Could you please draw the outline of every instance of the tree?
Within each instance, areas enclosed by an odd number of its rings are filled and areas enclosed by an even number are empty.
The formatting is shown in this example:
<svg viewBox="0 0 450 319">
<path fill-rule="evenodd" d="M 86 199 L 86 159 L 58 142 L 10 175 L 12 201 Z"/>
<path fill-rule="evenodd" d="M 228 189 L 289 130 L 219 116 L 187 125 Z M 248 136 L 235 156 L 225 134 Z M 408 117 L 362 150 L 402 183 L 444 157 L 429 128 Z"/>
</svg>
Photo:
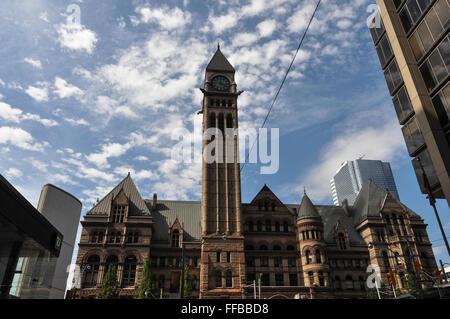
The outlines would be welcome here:
<svg viewBox="0 0 450 319">
<path fill-rule="evenodd" d="M 119 295 L 117 287 L 117 275 L 116 266 L 112 265 L 109 265 L 106 273 L 103 279 L 102 287 L 97 296 L 98 299 L 118 299 Z"/>
<path fill-rule="evenodd" d="M 189 276 L 189 267 L 186 263 L 184 270 L 184 299 L 188 299 L 191 297 L 191 293 L 193 289 L 193 278 L 190 274 Z M 182 279 L 180 275 L 180 286 L 179 291 L 181 296 L 181 290 L 183 277 Z"/>
<path fill-rule="evenodd" d="M 144 258 L 143 273 L 143 277 L 140 284 L 139 289 L 139 294 L 138 299 L 149 299 L 153 298 L 153 294 L 152 294 L 155 290 L 155 283 L 152 282 L 151 277 L 151 270 L 148 265 L 148 260 Z"/>
<path fill-rule="evenodd" d="M 405 283 L 405 287 L 410 294 L 418 294 L 420 291 L 420 287 L 418 282 L 415 276 L 411 274 L 407 274 L 409 275 L 406 275 Z"/>
</svg>

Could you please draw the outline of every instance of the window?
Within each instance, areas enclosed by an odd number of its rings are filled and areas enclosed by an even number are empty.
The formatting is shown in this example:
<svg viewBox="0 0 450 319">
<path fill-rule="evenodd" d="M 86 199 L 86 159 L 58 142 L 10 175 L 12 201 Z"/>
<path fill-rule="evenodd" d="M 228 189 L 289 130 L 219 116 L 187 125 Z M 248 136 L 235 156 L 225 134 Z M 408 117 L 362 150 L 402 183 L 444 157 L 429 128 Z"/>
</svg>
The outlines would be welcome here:
<svg viewBox="0 0 450 319">
<path fill-rule="evenodd" d="M 346 285 L 346 289 L 349 290 L 354 290 L 354 284 L 353 280 L 351 276 L 346 276 L 345 285 Z"/>
<path fill-rule="evenodd" d="M 232 273 L 231 271 L 227 271 L 226 274 L 226 287 L 230 288 L 233 287 L 232 277 Z"/>
<path fill-rule="evenodd" d="M 288 266 L 291 267 L 295 267 L 297 266 L 296 257 L 288 257 Z"/>
<path fill-rule="evenodd" d="M 405 33 L 407 33 L 412 30 L 415 25 L 418 21 L 421 16 L 431 2 L 431 0 L 419 0 L 417 3 L 416 0 L 408 0 L 406 4 L 400 12 L 400 17 Z"/>
<path fill-rule="evenodd" d="M 219 257 L 221 257 L 221 253 L 220 252 L 216 252 L 216 262 L 219 263 L 221 262 L 221 258 Z"/>
<path fill-rule="evenodd" d="M 398 120 L 400 124 L 404 124 L 404 123 L 414 112 L 407 90 L 405 86 L 402 86 L 397 93 L 393 99 L 393 102 L 395 110 L 397 114 Z"/>
<path fill-rule="evenodd" d="M 264 273 L 261 277 L 261 281 L 263 286 L 270 286 L 270 277 L 268 273 Z"/>
<path fill-rule="evenodd" d="M 123 223 L 125 214 L 126 206 L 122 205 L 114 205 L 113 207 L 112 222 L 115 223 Z"/>
<path fill-rule="evenodd" d="M 85 267 L 85 274 L 83 284 L 84 287 L 92 287 L 96 285 L 97 283 L 99 270 L 100 262 L 100 257 L 97 255 L 93 255 L 88 258 L 87 263 Z"/>
<path fill-rule="evenodd" d="M 247 275 L 247 284 L 254 284 L 256 280 L 256 274 L 254 273 L 250 273 L 248 274 Z"/>
<path fill-rule="evenodd" d="M 321 256 L 321 254 L 319 250 L 317 250 L 315 251 L 316 263 L 322 263 Z"/>
<path fill-rule="evenodd" d="M 380 62 L 381 66 L 384 67 L 388 61 L 392 58 L 393 54 L 388 38 L 387 33 L 386 35 L 385 33 L 380 42 L 376 47 L 376 49 Z"/>
<path fill-rule="evenodd" d="M 384 252 L 382 254 L 384 267 L 389 268 L 390 268 L 389 258 L 388 255 L 386 251 L 382 251 Z"/>
<path fill-rule="evenodd" d="M 137 232 L 132 232 L 128 233 L 127 239 L 127 243 L 138 243 L 139 239 L 139 233 Z"/>
<path fill-rule="evenodd" d="M 254 267 L 255 265 L 255 257 L 251 256 L 247 256 L 246 259 L 246 265 L 249 267 Z"/>
<path fill-rule="evenodd" d="M 248 245 L 244 248 L 247 250 L 254 250 L 254 249 L 253 245 Z"/>
<path fill-rule="evenodd" d="M 265 224 L 265 228 L 266 232 L 270 232 L 271 230 L 271 222 L 270 220 L 266 220 Z"/>
<path fill-rule="evenodd" d="M 398 252 L 395 252 L 394 254 L 396 265 L 401 265 L 401 263 L 400 256 Z"/>
<path fill-rule="evenodd" d="M 253 222 L 252 221 L 248 221 L 248 230 L 249 232 L 253 232 L 254 231 L 253 226 Z"/>
<path fill-rule="evenodd" d="M 266 245 L 261 245 L 260 248 L 260 250 L 265 250 L 263 251 L 268 250 L 268 249 Z"/>
<path fill-rule="evenodd" d="M 174 230 L 172 233 L 172 247 L 179 248 L 180 246 L 180 235 L 178 230 Z"/>
<path fill-rule="evenodd" d="M 335 276 L 334 283 L 334 288 L 339 291 L 339 290 L 343 290 L 342 289 L 341 281 L 339 276 Z"/>
<path fill-rule="evenodd" d="M 281 250 L 281 247 L 279 245 L 275 245 L 272 247 L 274 248 L 272 249 L 277 251 Z"/>
<path fill-rule="evenodd" d="M 278 268 L 281 267 L 282 267 L 282 257 L 277 257 L 279 256 L 275 257 L 274 258 L 274 267 Z"/>
<path fill-rule="evenodd" d="M 290 275 L 289 273 L 289 278 L 290 286 L 298 286 L 298 281 L 297 274 L 293 273 L 291 273 Z"/>
<path fill-rule="evenodd" d="M 259 266 L 264 267 L 268 267 L 268 258 L 267 256 L 263 256 L 261 257 L 260 258 L 260 263 L 261 265 Z"/>
<path fill-rule="evenodd" d="M 421 72 L 426 85 L 429 92 L 432 92 L 436 86 L 446 78 L 449 72 L 448 70 L 450 67 L 450 60 L 449 56 L 450 52 L 450 43 L 449 36 L 442 41 L 439 45 L 423 63 L 420 67 Z"/>
<path fill-rule="evenodd" d="M 121 241 L 121 232 L 114 232 L 114 231 L 109 233 L 109 243 L 120 243 Z"/>
<path fill-rule="evenodd" d="M 308 264 L 312 263 L 312 259 L 310 255 L 310 251 L 308 250 L 305 252 L 306 262 Z"/>
<path fill-rule="evenodd" d="M 322 271 L 319 271 L 318 274 L 319 281 L 319 285 L 320 287 L 324 287 L 325 285 L 324 275 Z"/>
<path fill-rule="evenodd" d="M 275 222 L 275 232 L 280 232 L 280 223 L 279 222 Z"/>
<path fill-rule="evenodd" d="M 276 274 L 275 275 L 275 280 L 276 286 L 284 286 L 284 277 L 282 273 L 278 273 Z"/>
<path fill-rule="evenodd" d="M 197 267 L 198 265 L 198 257 L 194 256 L 192 259 L 192 265 L 193 267 Z"/>
<path fill-rule="evenodd" d="M 161 267 L 165 267 L 166 261 L 165 263 L 166 259 L 164 256 L 161 256 L 159 259 L 159 266 Z"/>
<path fill-rule="evenodd" d="M 135 281 L 136 273 L 136 267 L 137 261 L 135 256 L 128 256 L 125 260 L 123 271 L 123 275 L 122 284 L 124 286 L 130 286 L 134 285 Z"/>
<path fill-rule="evenodd" d="M 232 253 L 228 252 L 227 251 L 226 256 L 227 263 L 230 263 L 231 261 L 231 254 Z"/>
<path fill-rule="evenodd" d="M 165 277 L 164 275 L 160 275 L 158 281 L 158 289 L 164 289 L 165 283 Z"/>
<path fill-rule="evenodd" d="M 446 127 L 450 121 L 450 84 L 447 84 L 443 89 L 434 96 L 432 100 L 433 102 L 434 107 L 436 111 L 442 127 Z"/>
<path fill-rule="evenodd" d="M 261 221 L 258 221 L 257 224 L 257 231 L 260 232 L 262 231 L 262 225 Z"/>
<path fill-rule="evenodd" d="M 113 255 L 111 255 L 107 257 L 105 265 L 105 273 L 107 272 L 110 267 L 114 267 L 117 272 L 117 266 L 119 261 L 117 256 Z"/>
<path fill-rule="evenodd" d="M 341 250 L 345 250 L 346 248 L 346 242 L 345 235 L 343 233 L 339 233 L 338 236 L 338 238 L 339 246 Z"/>
<path fill-rule="evenodd" d="M 428 149 L 425 148 L 414 158 L 412 162 L 418 183 L 423 194 L 426 194 L 426 189 L 423 184 L 422 171 L 419 163 L 417 158 L 419 157 L 429 181 L 431 188 L 432 188 L 440 183 L 435 172 Z"/>
<path fill-rule="evenodd" d="M 365 282 L 364 278 L 360 276 L 358 279 L 360 287 L 361 292 L 362 291 L 365 291 Z"/>
<path fill-rule="evenodd" d="M 231 114 L 228 114 L 226 120 L 226 127 L 229 128 L 233 128 L 233 118 Z"/>
<path fill-rule="evenodd" d="M 425 143 L 424 138 L 419 127 L 416 117 L 414 116 L 403 126 L 402 131 L 408 151 L 411 156 L 413 156 Z"/>
<path fill-rule="evenodd" d="M 288 245 L 286 249 L 289 251 L 293 251 L 294 250 L 294 246 L 290 245 Z"/>
<path fill-rule="evenodd" d="M 401 75 L 395 58 L 394 58 L 386 69 L 385 68 L 384 74 L 388 87 L 390 94 L 392 95 L 402 82 L 403 80 Z"/>
<path fill-rule="evenodd" d="M 308 272 L 308 274 L 309 282 L 310 286 L 314 286 L 314 273 L 312 271 Z"/>
<path fill-rule="evenodd" d="M 216 282 L 216 286 L 217 288 L 221 288 L 222 286 L 222 275 L 220 271 L 216 271 L 216 276 L 215 274 Z"/>
<path fill-rule="evenodd" d="M 289 232 L 289 227 L 288 222 L 284 222 L 283 225 L 283 232 Z"/>
</svg>

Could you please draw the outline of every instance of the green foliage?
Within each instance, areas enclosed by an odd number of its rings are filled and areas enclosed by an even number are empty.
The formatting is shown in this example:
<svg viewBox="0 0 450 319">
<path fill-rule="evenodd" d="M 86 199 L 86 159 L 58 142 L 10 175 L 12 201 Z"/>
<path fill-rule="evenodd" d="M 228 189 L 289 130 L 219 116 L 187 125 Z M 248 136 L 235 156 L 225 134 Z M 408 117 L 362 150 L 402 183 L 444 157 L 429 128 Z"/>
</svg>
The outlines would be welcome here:
<svg viewBox="0 0 450 319">
<path fill-rule="evenodd" d="M 410 294 L 418 294 L 420 290 L 420 287 L 418 281 L 417 281 L 415 276 L 411 274 L 407 274 L 405 280 L 405 287 Z"/>
<path fill-rule="evenodd" d="M 155 283 L 152 282 L 151 277 L 151 270 L 148 265 L 148 260 L 144 258 L 143 273 L 143 277 L 140 284 L 139 288 L 139 292 L 138 299 L 149 299 L 153 298 L 153 293 L 155 290 Z"/>
<path fill-rule="evenodd" d="M 97 296 L 98 299 L 118 299 L 119 295 L 117 287 L 117 273 L 116 266 L 112 265 L 109 265 L 106 273 L 103 279 L 102 287 Z"/>
<path fill-rule="evenodd" d="M 191 293 L 193 290 L 193 278 L 189 273 L 189 267 L 190 266 L 186 265 L 184 267 L 184 299 L 188 299 L 191 298 Z M 180 286 L 179 291 L 181 296 L 182 279 L 180 275 Z"/>
</svg>

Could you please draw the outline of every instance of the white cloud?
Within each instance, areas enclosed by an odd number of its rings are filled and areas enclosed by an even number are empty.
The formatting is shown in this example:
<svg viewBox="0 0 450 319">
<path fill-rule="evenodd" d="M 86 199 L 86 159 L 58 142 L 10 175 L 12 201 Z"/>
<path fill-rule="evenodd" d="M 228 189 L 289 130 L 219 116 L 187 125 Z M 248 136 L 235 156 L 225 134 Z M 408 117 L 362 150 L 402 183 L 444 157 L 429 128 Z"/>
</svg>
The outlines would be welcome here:
<svg viewBox="0 0 450 319">
<path fill-rule="evenodd" d="M 38 102 L 47 102 L 49 98 L 48 97 L 48 89 L 46 86 L 40 87 L 29 86 L 27 90 L 25 92 L 31 97 Z"/>
<path fill-rule="evenodd" d="M 31 65 L 36 68 L 42 69 L 42 65 L 40 61 L 39 60 L 35 60 L 31 58 L 25 58 L 24 61 L 25 62 Z"/>
<path fill-rule="evenodd" d="M 171 30 L 183 27 L 191 22 L 191 16 L 189 12 L 182 11 L 179 7 L 171 8 L 165 7 L 152 9 L 148 7 L 137 8 L 135 11 L 141 15 L 140 20 L 132 20 L 136 26 L 138 23 L 157 23 L 162 29 L 167 30 Z"/>
<path fill-rule="evenodd" d="M 141 161 L 147 161 L 150 159 L 148 157 L 144 156 L 140 156 L 136 157 L 136 160 Z"/>
<path fill-rule="evenodd" d="M 72 125 L 77 126 L 89 126 L 89 124 L 86 120 L 82 119 L 77 119 L 65 118 L 64 120 Z"/>
<path fill-rule="evenodd" d="M 0 127 L 0 144 L 7 144 L 15 146 L 26 150 L 37 151 L 42 152 L 49 144 L 46 142 L 36 142 L 32 135 L 26 131 L 20 128 L 14 127 Z"/>
<path fill-rule="evenodd" d="M 22 177 L 23 175 L 23 174 L 19 169 L 15 168 L 9 168 L 5 173 L 5 175 L 9 178 L 15 178 Z"/>
<path fill-rule="evenodd" d="M 82 95 L 84 92 L 82 90 L 75 86 L 71 84 L 67 83 L 67 81 L 59 77 L 55 77 L 55 84 L 54 82 L 55 89 L 54 93 L 58 95 L 61 99 L 70 97 L 74 95 Z"/>
<path fill-rule="evenodd" d="M 46 12 L 42 12 L 39 17 L 42 21 L 49 23 L 48 17 L 48 13 Z"/>
<path fill-rule="evenodd" d="M 59 34 L 58 40 L 61 46 L 65 47 L 71 50 L 80 51 L 86 51 L 88 54 L 92 53 L 98 40 L 97 34 L 93 31 L 88 29 L 83 25 L 76 23 L 70 23 L 66 24 L 62 24 L 58 25 L 57 30 L 58 36 Z"/>
<path fill-rule="evenodd" d="M 276 20 L 270 19 L 271 20 L 266 20 L 262 22 L 257 25 L 257 28 L 261 37 L 269 37 L 272 35 L 276 28 Z"/>
<path fill-rule="evenodd" d="M 108 143 L 110 144 L 103 145 L 101 149 L 102 149 L 100 153 L 94 153 L 86 156 L 86 158 L 89 162 L 94 163 L 97 167 L 102 168 L 109 168 L 110 166 L 107 160 L 112 157 L 119 157 L 123 155 L 132 147 L 131 143 L 122 144 L 116 143 Z"/>
<path fill-rule="evenodd" d="M 41 161 L 37 160 L 33 158 L 32 158 L 30 162 L 31 162 L 32 166 L 41 171 L 45 173 L 49 172 L 47 170 L 48 164 L 45 163 Z"/>
<path fill-rule="evenodd" d="M 48 119 L 42 119 L 39 115 L 27 113 L 23 114 L 22 110 L 12 107 L 8 104 L 0 102 L 0 118 L 8 122 L 18 123 L 24 120 L 30 120 L 38 122 L 47 127 L 51 127 L 60 125 L 56 121 Z"/>
</svg>

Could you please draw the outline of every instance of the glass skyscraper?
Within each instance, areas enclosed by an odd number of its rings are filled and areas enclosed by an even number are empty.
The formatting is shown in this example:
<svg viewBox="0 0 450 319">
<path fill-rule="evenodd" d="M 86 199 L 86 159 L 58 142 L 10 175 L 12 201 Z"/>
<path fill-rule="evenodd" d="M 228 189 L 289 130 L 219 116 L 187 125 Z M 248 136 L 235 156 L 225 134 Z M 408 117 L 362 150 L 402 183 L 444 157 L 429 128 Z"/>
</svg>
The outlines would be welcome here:
<svg viewBox="0 0 450 319">
<path fill-rule="evenodd" d="M 335 205 L 340 205 L 344 199 L 347 199 L 349 205 L 353 205 L 359 192 L 364 184 L 371 179 L 375 184 L 384 189 L 388 189 L 395 198 L 399 199 L 399 197 L 389 162 L 384 162 L 377 160 L 367 160 L 359 159 L 354 161 L 348 161 L 343 164 L 336 173 L 330 182 L 332 191 L 333 201 Z"/>
</svg>

